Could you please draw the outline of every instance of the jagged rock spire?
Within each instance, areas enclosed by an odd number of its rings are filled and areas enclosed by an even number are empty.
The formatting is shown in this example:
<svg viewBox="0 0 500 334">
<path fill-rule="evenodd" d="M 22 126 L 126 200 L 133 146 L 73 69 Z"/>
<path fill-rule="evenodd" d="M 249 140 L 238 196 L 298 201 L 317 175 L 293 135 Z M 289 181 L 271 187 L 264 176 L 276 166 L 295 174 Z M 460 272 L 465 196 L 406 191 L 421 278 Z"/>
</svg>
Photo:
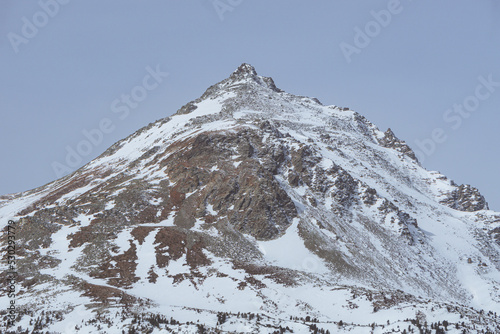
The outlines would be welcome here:
<svg viewBox="0 0 500 334">
<path fill-rule="evenodd" d="M 252 65 L 246 63 L 242 63 L 231 75 L 230 78 L 239 79 L 256 77 L 258 75 L 255 69 Z"/>
</svg>

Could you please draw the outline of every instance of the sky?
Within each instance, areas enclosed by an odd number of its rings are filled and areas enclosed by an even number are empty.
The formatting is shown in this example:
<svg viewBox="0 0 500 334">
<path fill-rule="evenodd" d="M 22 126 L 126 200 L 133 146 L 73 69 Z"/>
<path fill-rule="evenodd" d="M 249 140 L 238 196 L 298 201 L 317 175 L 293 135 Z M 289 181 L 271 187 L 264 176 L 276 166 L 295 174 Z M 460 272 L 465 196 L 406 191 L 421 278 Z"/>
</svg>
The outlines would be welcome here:
<svg viewBox="0 0 500 334">
<path fill-rule="evenodd" d="M 382 130 L 389 128 L 414 149 L 424 168 L 441 172 L 459 184 L 471 184 L 481 191 L 492 209 L 500 211 L 500 179 L 498 175 L 500 132 L 500 6 L 496 0 L 365 0 L 359 1 L 337 0 L 194 0 L 186 1 L 142 0 L 97 1 L 55 0 L 25 1 L 3 0 L 0 6 L 0 195 L 28 190 L 48 183 L 80 167 L 98 156 L 114 143 L 151 122 L 169 116 L 186 103 L 198 97 L 211 85 L 225 78 L 243 62 L 252 64 L 260 75 L 272 77 L 279 88 L 293 94 L 317 97 L 323 104 L 349 107 L 366 117 Z"/>
</svg>

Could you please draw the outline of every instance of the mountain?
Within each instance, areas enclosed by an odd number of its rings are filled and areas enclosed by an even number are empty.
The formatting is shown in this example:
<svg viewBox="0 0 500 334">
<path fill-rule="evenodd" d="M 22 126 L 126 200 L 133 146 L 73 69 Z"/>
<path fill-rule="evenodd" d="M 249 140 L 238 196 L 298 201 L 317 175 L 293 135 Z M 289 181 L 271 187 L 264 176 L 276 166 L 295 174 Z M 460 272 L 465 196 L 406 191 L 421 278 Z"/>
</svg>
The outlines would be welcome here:
<svg viewBox="0 0 500 334">
<path fill-rule="evenodd" d="M 484 197 L 471 185 L 457 185 L 442 174 L 424 169 L 409 146 L 389 129 L 383 132 L 359 114 L 347 108 L 322 105 L 317 99 L 289 94 L 277 88 L 272 78 L 259 76 L 251 65 L 243 64 L 226 79 L 210 87 L 202 96 L 179 109 L 174 115 L 152 123 L 110 147 L 100 156 L 72 174 L 34 190 L 0 197 L 1 239 L 3 253 L 0 301 L 4 333 L 277 333 L 418 333 L 433 332 L 464 333 L 494 333 L 500 331 L 500 213 L 489 210 Z M 9 241 L 14 239 L 16 263 L 12 266 L 7 263 Z M 7 329 L 8 308 L 14 300 L 17 318 Z M 17 271 L 17 278 L 12 282 L 10 271 Z"/>
</svg>

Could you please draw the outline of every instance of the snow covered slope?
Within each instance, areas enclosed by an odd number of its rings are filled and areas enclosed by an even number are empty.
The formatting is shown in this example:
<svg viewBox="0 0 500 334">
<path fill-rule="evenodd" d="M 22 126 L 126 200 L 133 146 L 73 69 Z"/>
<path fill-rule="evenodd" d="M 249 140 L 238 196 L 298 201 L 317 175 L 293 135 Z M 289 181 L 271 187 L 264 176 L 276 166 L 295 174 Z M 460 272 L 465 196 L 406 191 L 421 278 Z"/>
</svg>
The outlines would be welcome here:
<svg viewBox="0 0 500 334">
<path fill-rule="evenodd" d="M 478 190 L 468 185 L 457 185 L 440 173 L 424 170 L 409 147 L 389 130 L 383 133 L 361 115 L 346 108 L 323 105 L 313 98 L 292 95 L 278 89 L 271 78 L 259 76 L 249 64 L 243 64 L 228 78 L 209 88 L 200 98 L 185 105 L 173 116 L 157 121 L 110 147 L 99 157 L 69 176 L 32 191 L 0 197 L 0 221 L 4 229 L 9 219 L 16 221 L 18 288 L 16 296 L 19 330 L 77 333 L 167 332 L 292 333 L 388 333 L 440 327 L 451 333 L 499 331 L 500 294 L 500 213 L 490 211 Z M 0 295 L 0 305 L 8 305 L 7 285 Z M 2 284 L 6 283 L 6 261 L 2 261 Z M 7 247 L 6 232 L 0 242 Z"/>
</svg>

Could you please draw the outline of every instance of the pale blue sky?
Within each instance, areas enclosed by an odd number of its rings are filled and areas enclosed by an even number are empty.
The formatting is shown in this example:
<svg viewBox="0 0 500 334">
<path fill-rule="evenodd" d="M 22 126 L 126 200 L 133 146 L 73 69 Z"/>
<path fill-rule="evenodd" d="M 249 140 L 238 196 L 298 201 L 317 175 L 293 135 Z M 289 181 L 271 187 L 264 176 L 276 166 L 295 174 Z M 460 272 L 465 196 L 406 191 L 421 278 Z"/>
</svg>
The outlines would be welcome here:
<svg viewBox="0 0 500 334">
<path fill-rule="evenodd" d="M 80 166 L 96 157 L 112 144 L 151 122 L 170 115 L 187 102 L 201 95 L 208 86 L 226 77 L 243 61 L 254 65 L 259 74 L 273 77 L 278 87 L 292 93 L 317 97 L 324 103 L 350 107 L 365 116 L 383 130 L 389 127 L 416 150 L 423 151 L 417 143 L 425 143 L 429 154 L 421 153 L 423 164 L 428 169 L 440 171 L 458 183 L 468 183 L 479 188 L 486 197 L 492 209 L 500 210 L 500 180 L 498 176 L 500 132 L 500 84 L 481 84 L 491 76 L 491 81 L 500 83 L 500 6 L 494 0 L 409 0 L 373 1 L 324 0 L 310 1 L 276 0 L 209 0 L 175 1 L 152 0 L 136 1 L 60 0 L 59 9 L 53 6 L 55 0 L 29 1 L 4 0 L 0 5 L 0 194 L 22 191 L 42 185 L 57 178 L 53 162 L 65 163 L 68 147 L 75 150 L 85 137 L 82 131 L 97 128 L 102 119 L 109 119 L 113 130 L 103 135 L 82 159 Z M 149 80 L 147 95 L 128 115 L 113 112 L 112 104 L 123 107 L 122 94 L 140 93 L 145 76 L 159 65 L 159 70 L 170 74 L 157 85 Z M 358 48 L 348 62 L 340 45 Z M 454 104 L 465 105 L 472 111 L 453 112 Z M 370 36 L 364 42 L 356 31 L 367 29 Z M 41 4 L 51 4 L 45 8 L 53 15 L 44 14 Z M 381 15 L 382 24 L 376 21 L 374 12 Z M 433 130 L 440 134 L 432 140 Z M 34 23 L 37 31 L 28 29 Z"/>
</svg>

